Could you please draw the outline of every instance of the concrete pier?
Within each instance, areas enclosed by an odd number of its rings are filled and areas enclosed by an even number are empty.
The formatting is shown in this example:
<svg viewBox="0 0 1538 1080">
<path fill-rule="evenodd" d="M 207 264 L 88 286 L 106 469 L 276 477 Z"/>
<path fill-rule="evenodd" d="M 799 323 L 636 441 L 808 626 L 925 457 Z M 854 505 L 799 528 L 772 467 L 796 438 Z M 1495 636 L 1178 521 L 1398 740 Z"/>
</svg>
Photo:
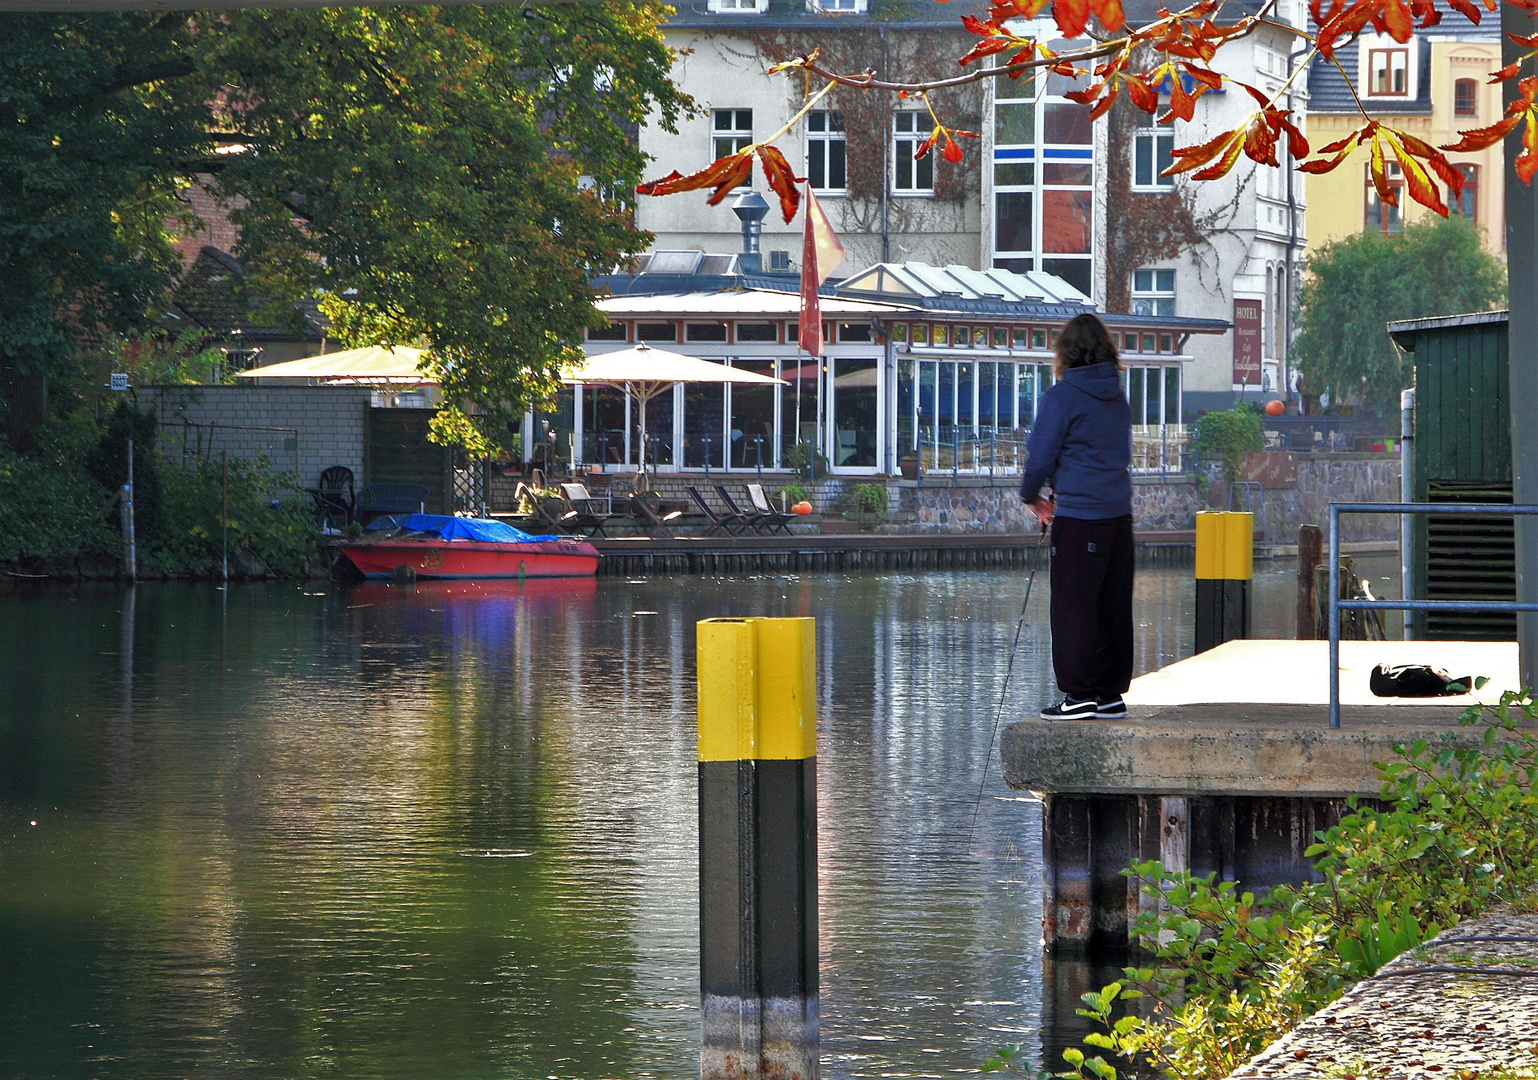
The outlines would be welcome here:
<svg viewBox="0 0 1538 1080">
<path fill-rule="evenodd" d="M 1313 870 L 1303 854 L 1317 832 L 1339 821 L 1349 796 L 1376 797 L 1381 783 L 1373 764 L 1395 759 L 1394 746 L 1449 733 L 1472 746 L 1480 733 L 1458 726 L 1458 715 L 1474 700 L 1493 702 L 1517 683 L 1515 644 L 1478 642 L 1342 642 L 1342 727 L 1327 728 L 1327 646 L 1323 641 L 1234 641 L 1133 681 L 1126 720 L 1057 722 L 1026 719 L 1005 726 L 1000 759 L 1007 784 L 1043 797 L 1044 939 L 1047 949 L 1070 955 L 1125 951 L 1129 924 L 1145 899 L 1122 871 L 1135 862 L 1154 860 L 1253 888 L 1308 879 Z M 1370 669 L 1379 663 L 1429 663 L 1457 675 L 1491 679 L 1479 693 L 1436 699 L 1375 698 L 1367 688 Z"/>
</svg>

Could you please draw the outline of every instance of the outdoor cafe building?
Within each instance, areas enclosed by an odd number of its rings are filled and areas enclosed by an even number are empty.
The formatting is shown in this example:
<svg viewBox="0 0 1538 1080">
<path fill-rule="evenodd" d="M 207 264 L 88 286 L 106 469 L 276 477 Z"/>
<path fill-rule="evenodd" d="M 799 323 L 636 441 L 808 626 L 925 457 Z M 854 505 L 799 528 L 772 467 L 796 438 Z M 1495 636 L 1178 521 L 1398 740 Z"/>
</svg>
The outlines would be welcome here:
<svg viewBox="0 0 1538 1080">
<path fill-rule="evenodd" d="M 818 472 L 849 475 L 1018 471 L 1039 395 L 1052 384 L 1052 351 L 1059 326 L 1078 313 L 1095 310 L 1083 294 L 1050 274 L 880 263 L 823 288 L 824 348 L 816 358 L 798 349 L 799 294 L 796 274 L 741 273 L 738 257 L 689 252 L 659 252 L 643 257 L 638 273 L 603 277 L 596 284 L 610 295 L 598 303 L 611 325 L 588 333 L 584 348 L 590 356 L 642 343 L 779 378 L 779 385 L 679 384 L 648 402 L 644 449 L 635 403 L 617 388 L 576 384 L 525 422 L 525 458 L 549 455 L 557 467 L 614 472 L 635 472 L 642 451 L 655 471 L 762 471 L 803 467 L 813 447 Z M 1135 470 L 1177 469 L 1183 440 L 1182 370 L 1193 358 L 1184 350 L 1190 334 L 1225 332 L 1224 321 L 1159 316 L 1103 315 L 1121 348 L 1133 416 Z"/>
</svg>

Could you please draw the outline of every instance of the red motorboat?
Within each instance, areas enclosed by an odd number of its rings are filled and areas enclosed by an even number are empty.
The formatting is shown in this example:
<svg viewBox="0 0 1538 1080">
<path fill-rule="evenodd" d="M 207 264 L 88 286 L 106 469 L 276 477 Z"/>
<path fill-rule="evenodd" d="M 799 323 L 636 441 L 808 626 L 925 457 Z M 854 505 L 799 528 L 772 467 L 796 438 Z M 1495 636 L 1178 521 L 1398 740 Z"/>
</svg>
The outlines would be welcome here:
<svg viewBox="0 0 1538 1080">
<path fill-rule="evenodd" d="M 342 544 L 342 554 L 367 578 L 390 578 L 408 570 L 420 579 L 476 578 L 587 577 L 595 575 L 600 553 L 587 541 L 571 537 L 529 535 L 501 521 L 418 514 L 384 522 L 384 528 L 370 527 L 377 535 Z"/>
</svg>

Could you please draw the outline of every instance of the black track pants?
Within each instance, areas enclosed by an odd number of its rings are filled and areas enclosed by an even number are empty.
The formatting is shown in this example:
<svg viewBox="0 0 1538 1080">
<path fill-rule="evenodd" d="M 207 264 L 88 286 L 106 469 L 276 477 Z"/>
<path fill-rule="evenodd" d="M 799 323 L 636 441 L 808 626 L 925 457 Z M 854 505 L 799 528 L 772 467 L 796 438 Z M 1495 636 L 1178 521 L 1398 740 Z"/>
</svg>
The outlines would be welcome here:
<svg viewBox="0 0 1538 1080">
<path fill-rule="evenodd" d="M 1057 516 L 1052 522 L 1051 603 L 1052 656 L 1058 686 L 1063 693 L 1076 699 L 1110 699 L 1127 691 L 1133 667 L 1132 595 L 1134 558 L 1131 516 L 1091 521 Z"/>
</svg>

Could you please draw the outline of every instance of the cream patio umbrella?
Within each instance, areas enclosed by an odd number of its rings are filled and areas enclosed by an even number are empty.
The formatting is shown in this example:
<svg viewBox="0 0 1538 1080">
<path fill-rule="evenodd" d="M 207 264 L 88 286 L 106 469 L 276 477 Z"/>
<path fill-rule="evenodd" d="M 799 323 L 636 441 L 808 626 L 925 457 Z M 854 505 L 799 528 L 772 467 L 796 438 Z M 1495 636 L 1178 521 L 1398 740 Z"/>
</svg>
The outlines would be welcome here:
<svg viewBox="0 0 1538 1080">
<path fill-rule="evenodd" d="M 646 405 L 650 400 L 679 383 L 727 383 L 765 385 L 784 384 L 782 380 L 702 359 L 648 346 L 642 343 L 631 348 L 587 356 L 582 366 L 567 371 L 562 377 L 565 383 L 601 384 L 627 392 L 639 401 L 640 441 L 638 486 L 645 487 Z"/>
<path fill-rule="evenodd" d="M 237 378 L 249 380 L 269 379 L 300 380 L 328 383 L 354 383 L 366 385 L 432 385 L 436 380 L 420 370 L 419 366 L 424 350 L 405 347 L 370 346 L 308 357 L 251 369 L 237 374 Z"/>
</svg>

